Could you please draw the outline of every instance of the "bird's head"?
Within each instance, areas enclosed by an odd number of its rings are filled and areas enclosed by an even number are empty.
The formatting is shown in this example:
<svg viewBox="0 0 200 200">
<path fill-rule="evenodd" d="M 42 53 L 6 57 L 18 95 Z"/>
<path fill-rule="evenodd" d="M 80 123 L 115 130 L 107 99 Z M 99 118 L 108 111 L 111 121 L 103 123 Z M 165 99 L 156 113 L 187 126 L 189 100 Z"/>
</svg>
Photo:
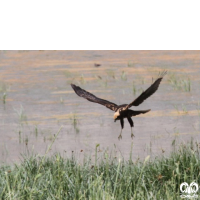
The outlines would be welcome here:
<svg viewBox="0 0 200 200">
<path fill-rule="evenodd" d="M 120 116 L 119 112 L 115 112 L 114 115 L 114 122 L 115 122 L 120 119 L 119 116 Z"/>
</svg>

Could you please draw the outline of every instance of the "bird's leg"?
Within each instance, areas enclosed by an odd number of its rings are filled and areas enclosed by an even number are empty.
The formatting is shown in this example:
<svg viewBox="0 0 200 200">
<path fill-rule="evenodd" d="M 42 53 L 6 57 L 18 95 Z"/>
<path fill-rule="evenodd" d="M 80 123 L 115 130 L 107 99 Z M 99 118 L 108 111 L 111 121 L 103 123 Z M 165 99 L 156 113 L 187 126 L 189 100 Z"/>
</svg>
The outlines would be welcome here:
<svg viewBox="0 0 200 200">
<path fill-rule="evenodd" d="M 133 133 L 132 126 L 131 129 L 131 136 L 132 140 L 134 136 L 135 137 Z"/>
<path fill-rule="evenodd" d="M 122 128 L 119 136 L 118 135 L 118 140 L 122 139 Z"/>
<path fill-rule="evenodd" d="M 118 137 L 119 140 L 122 139 L 122 130 L 124 126 L 124 122 L 123 118 L 120 119 L 121 127 L 121 131 L 119 136 Z"/>
<path fill-rule="evenodd" d="M 132 117 L 127 117 L 128 120 L 130 124 L 131 128 L 131 136 L 132 140 L 134 136 L 135 137 L 133 133 L 132 126 L 133 128 L 134 124 L 131 118 Z"/>
</svg>

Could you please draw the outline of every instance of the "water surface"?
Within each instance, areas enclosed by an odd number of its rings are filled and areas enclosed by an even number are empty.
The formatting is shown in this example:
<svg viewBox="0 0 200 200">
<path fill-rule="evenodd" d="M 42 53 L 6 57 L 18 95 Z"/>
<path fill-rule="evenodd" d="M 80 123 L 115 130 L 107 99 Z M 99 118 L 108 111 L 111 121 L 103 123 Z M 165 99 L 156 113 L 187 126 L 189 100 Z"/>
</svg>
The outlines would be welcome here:
<svg viewBox="0 0 200 200">
<path fill-rule="evenodd" d="M 48 146 L 61 126 L 63 127 L 52 147 L 51 153 L 56 152 L 66 155 L 71 155 L 72 151 L 81 157 L 82 154 L 94 154 L 96 145 L 100 144 L 98 149 L 103 151 L 111 151 L 128 159 L 132 144 L 133 146 L 133 158 L 143 158 L 150 154 L 154 156 L 168 153 L 171 149 L 171 145 L 174 140 L 186 142 L 192 138 L 199 141 L 200 93 L 200 51 L 195 51 L 0 51 L 0 58 L 0 158 L 1 162 L 14 162 L 20 160 L 20 154 L 33 151 L 43 155 Z M 77 96 L 71 88 L 70 83 L 74 83 L 100 97 L 118 104 L 129 103 L 152 83 L 152 77 L 156 78 L 159 72 L 164 70 L 168 71 L 157 92 L 138 107 L 131 107 L 136 110 L 145 109 L 151 109 L 151 112 L 133 118 L 134 124 L 134 140 L 130 137 L 131 131 L 128 121 L 125 119 L 125 127 L 122 134 L 123 138 L 119 142 L 118 137 L 121 129 L 119 121 L 114 124 L 112 111 L 98 104 L 92 103 Z M 102 65 L 95 67 L 94 63 Z M 186 84 L 190 83 L 190 87 Z"/>
</svg>

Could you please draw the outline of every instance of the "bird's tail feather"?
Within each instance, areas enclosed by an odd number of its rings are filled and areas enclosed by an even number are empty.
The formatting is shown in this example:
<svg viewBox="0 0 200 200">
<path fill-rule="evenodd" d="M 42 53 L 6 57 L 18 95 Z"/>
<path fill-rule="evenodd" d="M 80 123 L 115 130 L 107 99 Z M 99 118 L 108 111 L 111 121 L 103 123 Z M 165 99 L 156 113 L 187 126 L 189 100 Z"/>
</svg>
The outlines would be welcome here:
<svg viewBox="0 0 200 200">
<path fill-rule="evenodd" d="M 140 114 L 144 114 L 150 111 L 152 109 L 147 109 L 149 110 L 136 110 L 138 111 L 131 110 L 131 116 L 135 116 Z"/>
</svg>

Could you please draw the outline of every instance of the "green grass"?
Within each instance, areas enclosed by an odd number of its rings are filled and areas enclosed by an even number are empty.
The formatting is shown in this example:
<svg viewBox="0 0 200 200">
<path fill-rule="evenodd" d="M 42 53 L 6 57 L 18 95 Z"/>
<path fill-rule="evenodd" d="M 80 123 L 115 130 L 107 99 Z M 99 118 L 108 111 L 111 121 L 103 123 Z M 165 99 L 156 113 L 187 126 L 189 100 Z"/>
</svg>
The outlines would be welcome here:
<svg viewBox="0 0 200 200">
<path fill-rule="evenodd" d="M 139 200 L 150 199 L 180 199 L 180 184 L 186 181 L 189 185 L 193 180 L 200 184 L 200 154 L 199 150 L 200 146 L 197 142 L 192 142 L 186 145 L 182 144 L 169 155 L 164 157 L 149 159 L 149 155 L 144 161 L 132 161 L 132 152 L 130 155 L 130 159 L 126 161 L 115 157 L 104 152 L 98 153 L 98 145 L 96 146 L 95 157 L 85 156 L 81 163 L 77 161 L 76 156 L 73 155 L 69 158 L 63 158 L 59 153 L 49 157 L 44 156 L 35 155 L 28 157 L 24 156 L 20 163 L 13 166 L 0 166 L 0 199 L 35 199 L 39 200 L 50 199 L 101 199 L 135 199 Z M 174 147 L 178 144 L 173 143 Z M 196 195 L 200 195 L 199 191 Z"/>
<path fill-rule="evenodd" d="M 108 70 L 106 70 L 106 72 L 109 78 L 110 77 L 113 79 L 117 78 L 115 76 L 115 71 L 110 69 Z"/>
<path fill-rule="evenodd" d="M 173 105 L 179 115 L 181 113 L 186 115 L 187 113 L 188 115 L 188 111 L 185 105 L 183 104 L 181 105 L 182 109 L 182 110 L 178 108 L 178 105 Z"/>
<path fill-rule="evenodd" d="M 174 90 L 178 90 L 188 92 L 192 91 L 191 90 L 191 82 L 189 77 L 182 75 L 184 76 L 178 76 L 174 73 L 170 73 L 169 76 L 168 82 L 171 84 Z"/>
<path fill-rule="evenodd" d="M 144 93 L 144 91 L 142 87 L 138 88 L 137 87 L 134 81 L 133 82 L 132 88 L 133 94 L 135 97 L 137 94 L 141 94 L 143 91 Z M 142 84 L 144 84 L 143 81 Z"/>
<path fill-rule="evenodd" d="M 14 109 L 14 110 L 18 117 L 19 121 L 19 127 L 17 133 L 18 131 L 19 137 L 19 143 L 22 143 L 20 142 L 25 141 L 27 143 L 28 138 L 26 137 L 25 136 L 22 130 L 23 130 L 23 127 L 26 123 L 27 125 L 27 114 L 26 116 L 25 111 L 22 105 L 21 104 L 19 109 Z"/>
<path fill-rule="evenodd" d="M 70 119 L 72 126 L 73 126 L 76 133 L 78 134 L 80 131 L 78 127 L 79 121 L 77 114 L 73 113 L 70 115 Z"/>
<path fill-rule="evenodd" d="M 128 60 L 127 66 L 130 67 L 134 67 L 135 65 L 133 62 L 129 61 Z"/>
<path fill-rule="evenodd" d="M 121 78 L 122 79 L 120 80 L 127 81 L 127 75 L 125 71 L 122 71 Z"/>
<path fill-rule="evenodd" d="M 10 89 L 10 87 L 5 83 L 1 81 L 0 82 L 0 97 L 2 100 L 3 104 L 6 104 L 7 93 Z"/>
</svg>

